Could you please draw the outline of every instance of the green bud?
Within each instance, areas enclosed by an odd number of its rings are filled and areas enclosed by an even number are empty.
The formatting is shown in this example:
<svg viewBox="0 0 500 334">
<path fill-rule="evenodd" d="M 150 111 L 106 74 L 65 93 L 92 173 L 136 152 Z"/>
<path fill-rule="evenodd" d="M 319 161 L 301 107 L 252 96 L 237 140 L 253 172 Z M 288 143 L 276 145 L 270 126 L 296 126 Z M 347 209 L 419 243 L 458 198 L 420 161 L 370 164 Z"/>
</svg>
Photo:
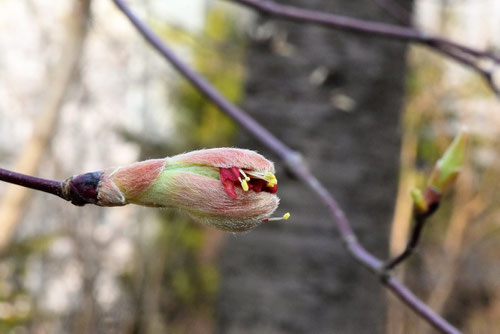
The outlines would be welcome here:
<svg viewBox="0 0 500 334">
<path fill-rule="evenodd" d="M 462 130 L 455 138 L 443 155 L 438 161 L 434 169 L 430 179 L 429 186 L 431 187 L 440 194 L 444 193 L 449 186 L 456 180 L 464 161 L 467 138 L 467 132 Z"/>
</svg>

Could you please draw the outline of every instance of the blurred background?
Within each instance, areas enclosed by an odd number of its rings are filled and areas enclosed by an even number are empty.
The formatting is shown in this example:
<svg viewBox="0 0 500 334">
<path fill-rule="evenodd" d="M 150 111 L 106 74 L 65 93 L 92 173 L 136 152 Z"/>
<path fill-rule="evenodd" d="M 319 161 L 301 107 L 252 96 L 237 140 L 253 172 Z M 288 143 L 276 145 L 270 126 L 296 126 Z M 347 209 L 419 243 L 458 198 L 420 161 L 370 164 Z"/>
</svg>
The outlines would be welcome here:
<svg viewBox="0 0 500 334">
<path fill-rule="evenodd" d="M 248 233 L 233 235 L 202 226 L 178 212 L 131 206 L 117 208 L 75 207 L 53 196 L 0 182 L 0 333 L 435 333 L 432 329 L 381 288 L 374 278 L 349 258 L 324 207 L 274 157 L 189 86 L 141 38 L 109 0 L 75 0 L 65 1 L 0 0 L 0 167 L 60 181 L 72 175 L 151 158 L 159 158 L 203 147 L 238 146 L 257 150 L 276 162 L 281 204 L 278 213 L 290 211 L 293 217 L 287 222 L 271 222 Z M 468 333 L 500 333 L 500 202 L 497 186 L 500 175 L 500 104 L 480 76 L 425 48 L 310 26 L 272 20 L 226 1 L 195 0 L 183 1 L 128 1 L 134 10 L 187 62 L 231 100 L 240 105 L 285 142 L 302 153 L 310 167 L 340 201 L 365 246 L 382 259 L 403 250 L 411 225 L 410 188 L 424 185 L 433 165 L 462 125 L 468 126 L 470 137 L 467 165 L 440 209 L 429 222 L 417 254 L 396 270 L 396 275 L 437 312 Z M 404 15 L 390 16 L 378 0 L 294 1 L 290 4 L 378 21 L 406 24 L 407 16 L 424 31 L 445 36 L 477 48 L 500 52 L 500 2 L 493 0 L 420 0 L 399 2 Z"/>
</svg>

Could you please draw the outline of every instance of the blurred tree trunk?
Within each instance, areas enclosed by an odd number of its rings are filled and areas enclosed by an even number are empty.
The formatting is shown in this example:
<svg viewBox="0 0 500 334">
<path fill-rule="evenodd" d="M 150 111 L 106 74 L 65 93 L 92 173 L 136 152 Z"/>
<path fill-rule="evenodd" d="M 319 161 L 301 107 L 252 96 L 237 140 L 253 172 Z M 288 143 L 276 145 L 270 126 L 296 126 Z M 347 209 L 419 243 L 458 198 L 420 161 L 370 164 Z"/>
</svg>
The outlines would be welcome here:
<svg viewBox="0 0 500 334">
<path fill-rule="evenodd" d="M 405 55 L 406 47 L 400 43 L 350 34 L 324 28 L 281 21 L 267 21 L 260 19 L 260 25 L 249 47 L 247 93 L 243 107 L 279 137 L 303 154 L 310 167 L 334 194 L 344 208 L 363 244 L 380 257 L 386 257 L 390 224 L 398 174 L 399 134 L 399 116 L 404 95 Z M 382 287 L 374 277 L 353 261 L 344 249 L 334 224 L 316 197 L 300 183 L 287 176 L 282 166 L 278 165 L 279 194 L 281 198 L 280 215 L 289 210 L 293 217 L 286 223 L 269 223 L 249 233 L 229 238 L 222 252 L 218 332 L 229 333 L 384 333 L 385 299 Z M 313 1 L 295 0 L 286 3 L 380 21 L 389 21 L 388 17 L 371 2 L 360 2 L 320 0 Z M 245 135 L 240 142 L 241 147 L 258 147 L 263 154 L 274 157 Z"/>
</svg>

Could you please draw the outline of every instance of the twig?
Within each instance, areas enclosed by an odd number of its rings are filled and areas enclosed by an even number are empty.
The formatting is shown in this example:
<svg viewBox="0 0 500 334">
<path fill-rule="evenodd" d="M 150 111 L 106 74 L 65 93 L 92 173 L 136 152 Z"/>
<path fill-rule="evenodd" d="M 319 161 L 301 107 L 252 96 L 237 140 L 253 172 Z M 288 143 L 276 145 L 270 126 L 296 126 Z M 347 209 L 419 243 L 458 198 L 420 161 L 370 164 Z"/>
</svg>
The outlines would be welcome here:
<svg viewBox="0 0 500 334">
<path fill-rule="evenodd" d="M 24 187 L 48 193 L 64 198 L 62 194 L 62 182 L 40 178 L 20 173 L 15 172 L 0 168 L 0 181 L 6 182 L 19 185 Z"/>
<path fill-rule="evenodd" d="M 246 130 L 284 160 L 292 172 L 296 174 L 299 179 L 310 187 L 313 191 L 329 209 L 338 227 L 341 236 L 350 254 L 362 265 L 381 278 L 382 283 L 386 286 L 400 299 L 430 324 L 443 333 L 460 333 L 457 329 L 433 311 L 421 301 L 399 281 L 389 273 L 384 271 L 382 262 L 366 250 L 357 239 L 346 216 L 334 198 L 326 189 L 303 164 L 300 155 L 292 150 L 242 110 L 231 103 L 207 81 L 178 58 L 156 34 L 140 21 L 122 0 L 112 0 L 116 5 L 150 44 L 207 98 L 211 101 L 223 112 L 232 118 Z"/>
<path fill-rule="evenodd" d="M 480 51 L 464 45 L 439 37 L 433 37 L 436 51 L 455 60 L 465 66 L 468 67 L 482 76 L 492 91 L 498 96 L 500 96 L 500 87 L 495 83 L 492 69 L 485 69 L 478 64 L 478 61 L 482 59 L 489 59 L 496 63 L 500 63 L 500 58 L 489 52 Z M 373 0 L 375 4 L 381 8 L 392 17 L 405 25 L 411 25 L 411 18 L 408 12 L 396 2 L 392 0 Z"/>
<path fill-rule="evenodd" d="M 413 211 L 413 216 L 415 220 L 415 224 L 413 227 L 410 238 L 403 252 L 394 258 L 386 262 L 383 269 L 387 271 L 391 270 L 410 256 L 418 245 L 423 228 L 429 217 L 435 213 L 440 204 L 442 195 L 431 187 L 428 187 L 425 192 L 424 199 L 426 203 L 426 209 L 422 211 L 418 207 L 418 205 L 415 205 Z"/>
<path fill-rule="evenodd" d="M 480 62 L 483 60 L 488 60 L 500 66 L 500 56 L 495 55 L 490 52 L 477 50 L 459 43 L 440 37 L 428 35 L 413 28 L 369 21 L 316 11 L 292 6 L 278 4 L 270 0 L 229 0 L 268 15 L 297 22 L 314 24 L 337 29 L 374 36 L 378 36 L 406 42 L 411 42 L 420 44 L 441 53 L 458 62 L 471 68 L 479 73 L 487 82 L 497 96 L 500 96 L 500 89 L 493 79 L 494 74 L 492 69 L 487 68 Z"/>
<path fill-rule="evenodd" d="M 444 55 L 454 59 L 458 62 L 467 67 L 477 72 L 482 77 L 493 92 L 496 95 L 500 97 L 500 87 L 495 84 L 494 80 L 494 76 L 492 70 L 488 70 L 478 66 L 477 61 L 478 61 L 472 53 L 463 52 L 462 48 L 454 47 L 449 48 L 447 42 L 443 41 L 443 43 L 438 45 L 438 51 Z"/>
<path fill-rule="evenodd" d="M 88 204 L 95 204 L 99 205 L 97 197 L 99 184 L 103 173 L 101 171 L 86 173 L 72 176 L 63 181 L 56 181 L 32 176 L 0 168 L 0 181 L 4 181 L 12 184 L 16 184 L 26 188 L 34 189 L 55 195 L 78 206 L 82 206 Z"/>
<path fill-rule="evenodd" d="M 427 220 L 428 219 L 420 217 L 422 218 L 416 219 L 415 224 L 412 231 L 411 236 L 403 252 L 397 256 L 386 263 L 385 268 L 386 270 L 390 270 L 402 262 L 411 255 L 412 255 L 419 242 L 422 230 Z"/>
</svg>

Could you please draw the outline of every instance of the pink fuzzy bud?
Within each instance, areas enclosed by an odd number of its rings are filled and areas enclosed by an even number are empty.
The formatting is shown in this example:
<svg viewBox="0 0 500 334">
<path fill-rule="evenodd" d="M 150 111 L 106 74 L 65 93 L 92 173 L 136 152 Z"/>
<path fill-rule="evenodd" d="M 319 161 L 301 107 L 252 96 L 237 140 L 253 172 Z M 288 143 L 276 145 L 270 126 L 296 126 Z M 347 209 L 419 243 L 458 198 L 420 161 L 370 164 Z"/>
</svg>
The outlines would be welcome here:
<svg viewBox="0 0 500 334">
<path fill-rule="evenodd" d="M 246 231 L 268 220 L 269 216 L 276 210 L 280 199 L 276 196 L 277 184 L 273 163 L 254 151 L 232 148 L 215 148 L 195 151 L 164 159 L 148 160 L 121 167 L 107 169 L 103 171 L 97 189 L 97 204 L 103 206 L 119 206 L 131 203 L 141 205 L 155 207 L 176 208 L 186 212 L 195 219 L 221 229 L 229 231 Z"/>
</svg>

